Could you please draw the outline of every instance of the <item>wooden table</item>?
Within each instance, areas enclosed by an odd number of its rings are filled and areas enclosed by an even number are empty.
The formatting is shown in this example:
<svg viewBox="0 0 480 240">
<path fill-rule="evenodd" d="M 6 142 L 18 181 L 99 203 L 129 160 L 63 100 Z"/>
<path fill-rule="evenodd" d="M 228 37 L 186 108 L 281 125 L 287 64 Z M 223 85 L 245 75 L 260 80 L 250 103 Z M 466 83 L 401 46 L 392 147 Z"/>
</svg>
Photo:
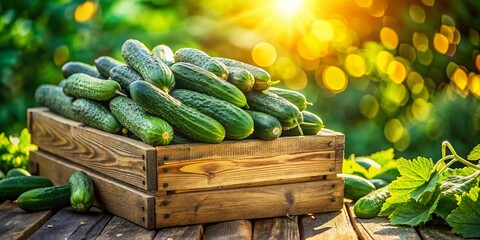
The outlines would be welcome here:
<svg viewBox="0 0 480 240">
<path fill-rule="evenodd" d="M 32 213 L 26 213 L 11 202 L 7 201 L 0 205 L 0 239 L 36 239 L 40 240 L 51 239 L 158 239 L 223 239 L 227 240 L 234 239 L 325 239 L 409 239 L 461 239 L 444 227 L 413 228 L 394 226 L 390 225 L 387 218 L 378 218 L 366 220 L 354 218 L 353 207 L 352 203 L 346 203 L 342 211 L 301 216 L 289 216 L 269 219 L 241 220 L 201 225 L 196 225 L 150 230 L 138 226 L 128 221 L 96 208 L 85 214 L 75 213 L 69 206 L 57 211 L 47 211 Z"/>
</svg>

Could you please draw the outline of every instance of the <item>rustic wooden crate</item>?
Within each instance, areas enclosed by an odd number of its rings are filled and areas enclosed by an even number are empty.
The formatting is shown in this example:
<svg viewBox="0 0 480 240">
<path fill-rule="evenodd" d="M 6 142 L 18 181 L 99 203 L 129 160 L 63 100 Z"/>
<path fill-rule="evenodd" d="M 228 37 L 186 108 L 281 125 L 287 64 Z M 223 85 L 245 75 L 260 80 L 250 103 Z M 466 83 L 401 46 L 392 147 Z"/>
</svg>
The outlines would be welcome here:
<svg viewBox="0 0 480 240">
<path fill-rule="evenodd" d="M 32 137 L 32 142 L 38 146 L 40 150 L 32 154 L 33 161 L 39 162 L 39 174 L 53 178 L 57 184 L 65 183 L 69 173 L 77 169 L 81 169 L 92 175 L 98 192 L 96 205 L 148 228 L 212 222 L 239 219 L 248 219 L 301 214 L 339 210 L 343 205 L 343 181 L 336 178 L 336 174 L 341 172 L 344 146 L 344 135 L 327 129 L 315 136 L 291 137 L 283 137 L 273 141 L 252 140 L 228 141 L 218 144 L 204 144 L 200 143 L 153 147 L 136 140 L 87 127 L 78 122 L 67 119 L 53 113 L 44 108 L 36 108 L 28 110 L 28 124 Z"/>
</svg>

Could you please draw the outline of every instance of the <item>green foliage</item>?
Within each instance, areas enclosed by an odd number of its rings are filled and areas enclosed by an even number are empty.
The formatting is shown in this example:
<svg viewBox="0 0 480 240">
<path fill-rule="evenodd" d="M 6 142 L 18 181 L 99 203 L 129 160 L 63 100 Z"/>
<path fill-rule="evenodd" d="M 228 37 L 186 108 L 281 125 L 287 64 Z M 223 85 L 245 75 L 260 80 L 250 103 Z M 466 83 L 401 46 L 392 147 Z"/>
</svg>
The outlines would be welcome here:
<svg viewBox="0 0 480 240">
<path fill-rule="evenodd" d="M 446 220 L 449 225 L 453 227 L 453 232 L 461 235 L 466 238 L 471 238 L 480 237 L 480 201 L 479 197 L 480 187 L 477 186 L 471 189 L 468 193 L 464 192 L 461 196 L 460 201 L 457 208 L 448 216 Z"/>
<path fill-rule="evenodd" d="M 342 171 L 343 173 L 357 175 L 369 179 L 378 178 L 390 182 L 397 178 L 399 175 L 397 168 L 397 161 L 395 160 L 394 149 L 390 148 L 385 150 L 374 153 L 368 156 L 362 157 L 356 157 L 353 153 L 346 159 L 344 159 L 342 167 L 343 167 Z"/>
<path fill-rule="evenodd" d="M 29 154 L 31 150 L 36 150 L 36 146 L 31 144 L 31 136 L 27 129 L 23 129 L 21 132 L 19 137 L 12 137 L 14 136 L 7 137 L 4 132 L 0 134 L 0 170 L 5 173 L 9 170 L 13 168 L 19 168 L 28 169 L 29 158 Z"/>
</svg>

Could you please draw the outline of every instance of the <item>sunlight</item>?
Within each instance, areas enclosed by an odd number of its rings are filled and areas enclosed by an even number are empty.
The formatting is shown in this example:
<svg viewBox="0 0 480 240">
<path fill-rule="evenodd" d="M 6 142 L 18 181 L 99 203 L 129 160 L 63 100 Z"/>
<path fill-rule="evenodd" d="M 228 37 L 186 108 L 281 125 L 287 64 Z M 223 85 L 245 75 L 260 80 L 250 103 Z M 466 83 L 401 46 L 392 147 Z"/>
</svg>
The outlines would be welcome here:
<svg viewBox="0 0 480 240">
<path fill-rule="evenodd" d="M 302 1 L 300 0 L 277 0 L 277 9 L 279 12 L 280 13 L 288 16 L 292 16 L 296 14 L 300 8 L 302 4 Z"/>
</svg>

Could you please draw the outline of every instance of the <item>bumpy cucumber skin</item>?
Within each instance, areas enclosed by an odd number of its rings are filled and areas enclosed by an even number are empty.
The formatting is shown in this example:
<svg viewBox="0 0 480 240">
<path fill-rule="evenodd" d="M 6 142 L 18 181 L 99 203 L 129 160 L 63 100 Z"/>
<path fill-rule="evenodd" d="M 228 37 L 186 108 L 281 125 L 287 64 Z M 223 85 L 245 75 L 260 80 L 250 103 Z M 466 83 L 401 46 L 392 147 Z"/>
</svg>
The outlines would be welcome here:
<svg viewBox="0 0 480 240">
<path fill-rule="evenodd" d="M 354 206 L 354 212 L 356 217 L 364 219 L 368 219 L 376 217 L 380 212 L 384 203 L 385 203 L 387 199 L 391 196 L 388 190 L 388 187 L 384 187 L 371 192 L 357 200 Z"/>
<path fill-rule="evenodd" d="M 6 178 L 0 181 L 0 198 L 5 199 L 10 199 L 14 200 L 23 193 L 32 189 L 54 186 L 50 179 L 44 177 L 34 176 L 18 176 L 16 177 Z"/>
<path fill-rule="evenodd" d="M 71 190 L 71 194 L 69 200 L 71 207 L 77 212 L 86 212 L 93 206 L 94 196 L 94 188 L 93 183 L 91 179 L 85 172 L 81 171 L 77 171 L 70 175 L 68 182 Z"/>
<path fill-rule="evenodd" d="M 125 65 L 124 63 L 120 62 L 120 61 L 108 56 L 102 56 L 95 59 L 95 65 L 97 69 L 105 78 L 109 78 L 111 69 L 116 66 L 121 66 Z"/>
<path fill-rule="evenodd" d="M 160 117 L 166 121 L 177 130 L 181 132 L 188 137 L 198 142 L 215 143 L 221 142 L 225 136 L 225 129 L 219 122 L 208 116 L 186 105 L 147 82 L 143 81 L 136 81 L 130 85 L 130 93 L 135 102 L 143 109 L 153 115 Z"/>
<path fill-rule="evenodd" d="M 122 127 L 121 125 L 112 113 L 108 109 L 108 108 L 97 102 L 87 99 L 79 98 L 73 102 L 72 110 L 74 114 L 75 120 L 83 123 L 88 126 L 108 132 L 113 133 L 119 132 Z"/>
<path fill-rule="evenodd" d="M 125 65 L 123 66 L 117 66 L 112 68 L 110 72 L 110 75 L 111 79 L 115 81 L 121 85 L 121 87 L 129 91 L 130 89 L 130 84 L 136 81 L 144 81 L 143 77 L 137 72 L 130 67 Z"/>
<path fill-rule="evenodd" d="M 255 81 L 254 85 L 252 89 L 254 91 L 261 91 L 266 90 L 274 83 L 271 81 L 271 77 L 269 73 L 262 69 L 233 59 L 215 57 L 214 59 L 225 64 L 227 66 L 234 67 L 238 67 L 246 70 L 253 74 Z"/>
<path fill-rule="evenodd" d="M 126 62 L 130 66 L 142 76 L 144 80 L 156 86 L 167 93 L 174 88 L 175 84 L 175 80 L 171 70 L 166 64 L 152 54 L 149 50 L 144 44 L 137 40 L 129 39 L 122 44 L 122 54 Z"/>
<path fill-rule="evenodd" d="M 274 87 L 271 87 L 267 90 L 274 93 L 281 97 L 285 98 L 285 99 L 298 107 L 300 111 L 304 111 L 305 110 L 307 106 L 307 102 L 306 97 L 302 94 L 298 92 L 291 90 Z"/>
<path fill-rule="evenodd" d="M 268 92 L 260 92 L 250 91 L 250 92 L 245 93 L 249 107 L 253 110 L 266 113 L 271 115 L 277 118 L 282 124 L 284 130 L 290 129 L 296 126 L 295 120 L 299 123 L 303 122 L 303 117 L 301 113 L 296 106 L 284 99 L 275 94 Z"/>
<path fill-rule="evenodd" d="M 6 178 L 8 178 L 20 176 L 31 176 L 31 175 L 27 170 L 20 168 L 13 168 L 8 171 L 5 177 Z"/>
<path fill-rule="evenodd" d="M 152 49 L 152 52 L 154 56 L 155 56 L 165 63 L 169 67 L 175 63 L 174 54 L 172 50 L 168 46 L 161 44 L 163 45 L 158 45 Z"/>
<path fill-rule="evenodd" d="M 227 81 L 229 73 L 227 67 L 222 63 L 214 59 L 204 52 L 200 50 L 191 48 L 181 48 L 175 52 L 174 59 L 175 57 L 175 62 L 184 62 L 193 64 L 210 72 L 211 72 Z"/>
<path fill-rule="evenodd" d="M 388 185 L 388 182 L 384 181 L 386 180 L 380 179 L 375 178 L 373 179 L 368 179 L 376 188 L 377 189 L 383 188 L 384 187 Z"/>
<path fill-rule="evenodd" d="M 229 72 L 228 81 L 234 85 L 238 88 L 243 92 L 246 92 L 251 91 L 254 85 L 255 81 L 254 76 L 248 71 L 244 69 L 236 67 L 230 67 L 226 66 Z"/>
<path fill-rule="evenodd" d="M 226 101 L 215 98 L 208 95 L 184 89 L 177 89 L 171 92 L 171 96 L 179 100 L 183 103 L 213 118 L 222 124 L 226 132 L 226 138 L 236 140 L 243 139 L 251 135 L 254 130 L 254 122 L 250 115 L 238 107 Z"/>
<path fill-rule="evenodd" d="M 97 70 L 95 67 L 85 63 L 72 61 L 73 62 L 68 62 L 63 65 L 61 70 L 64 77 L 65 78 L 67 78 L 72 75 L 77 73 L 81 73 L 97 78 L 101 78 L 102 76 Z"/>
<path fill-rule="evenodd" d="M 120 123 L 137 136 L 144 142 L 153 146 L 164 145 L 168 145 L 172 139 L 174 134 L 173 128 L 165 121 L 157 117 L 151 115 L 147 113 L 131 99 L 122 96 L 118 96 L 110 101 L 109 105 L 111 111 Z"/>
<path fill-rule="evenodd" d="M 282 135 L 282 126 L 280 121 L 274 117 L 268 114 L 256 111 L 246 110 L 246 111 L 252 118 L 254 122 L 254 129 L 253 136 L 265 140 L 274 140 Z"/>
<path fill-rule="evenodd" d="M 104 80 L 92 77 L 82 73 L 78 73 L 70 76 L 67 80 L 63 89 L 64 93 L 69 96 L 72 96 L 78 98 L 85 98 L 94 100 L 99 101 L 109 101 L 119 93 L 122 87 L 116 82 L 112 80 Z"/>
<path fill-rule="evenodd" d="M 68 205 L 71 192 L 70 188 L 67 184 L 66 186 L 56 186 L 41 188 L 34 189 L 26 192 L 19 196 L 17 200 L 18 207 L 25 211 L 30 212 L 42 211 L 50 209 L 63 207 Z"/>
<path fill-rule="evenodd" d="M 67 118 L 72 119 L 74 118 L 73 113 L 71 109 L 73 100 L 73 98 L 64 94 L 62 87 L 47 84 L 43 84 L 36 89 L 35 94 L 35 99 L 38 104 L 42 106 L 48 107 L 50 110 Z"/>
<path fill-rule="evenodd" d="M 344 192 L 344 197 L 347 198 L 351 199 L 355 201 L 375 190 L 376 190 L 375 186 L 365 178 L 359 176 L 348 174 L 339 174 L 339 176 L 344 178 L 345 183 Z"/>
<path fill-rule="evenodd" d="M 240 108 L 244 107 L 248 104 L 244 94 L 236 87 L 230 83 L 221 79 L 216 75 L 193 64 L 182 62 L 173 64 L 171 68 L 175 75 L 179 88 L 187 89 L 206 94 L 231 103 Z"/>
<path fill-rule="evenodd" d="M 303 135 L 314 135 L 318 134 L 324 126 L 322 121 L 321 118 L 314 114 L 310 112 L 306 111 L 302 111 L 303 121 L 300 125 L 301 129 L 302 129 Z M 284 131 L 282 135 L 287 136 L 300 136 L 301 134 L 298 128 L 298 126 L 294 127 L 294 128 Z M 314 126 L 304 124 L 306 123 L 310 124 L 314 124 Z"/>
<path fill-rule="evenodd" d="M 181 144 L 194 143 L 195 141 L 189 138 L 180 132 L 181 131 L 174 130 L 174 134 L 171 143 L 170 141 L 170 145 L 179 144 Z"/>
</svg>

